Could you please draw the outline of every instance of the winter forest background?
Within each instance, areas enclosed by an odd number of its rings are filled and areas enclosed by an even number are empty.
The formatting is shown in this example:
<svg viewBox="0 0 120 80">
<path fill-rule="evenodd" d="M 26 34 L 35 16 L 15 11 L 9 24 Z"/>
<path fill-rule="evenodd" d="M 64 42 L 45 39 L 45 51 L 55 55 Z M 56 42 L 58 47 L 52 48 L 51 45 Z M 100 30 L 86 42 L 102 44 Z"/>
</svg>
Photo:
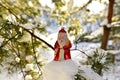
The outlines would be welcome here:
<svg viewBox="0 0 120 80">
<path fill-rule="evenodd" d="M 54 52 L 53 47 L 55 42 L 57 38 L 57 34 L 60 28 L 63 27 L 68 31 L 68 35 L 73 45 L 72 49 L 71 50 L 72 59 L 81 65 L 86 65 L 86 66 L 91 68 L 94 72 L 98 73 L 100 76 L 106 80 L 120 80 L 120 24 L 120 0 L 0 0 L 0 73 L 1 71 L 0 76 L 1 80 L 42 80 L 42 74 L 41 69 L 45 64 L 53 59 L 53 54 Z M 80 70 L 75 76 L 75 80 L 87 80 L 81 75 L 81 71 Z"/>
</svg>

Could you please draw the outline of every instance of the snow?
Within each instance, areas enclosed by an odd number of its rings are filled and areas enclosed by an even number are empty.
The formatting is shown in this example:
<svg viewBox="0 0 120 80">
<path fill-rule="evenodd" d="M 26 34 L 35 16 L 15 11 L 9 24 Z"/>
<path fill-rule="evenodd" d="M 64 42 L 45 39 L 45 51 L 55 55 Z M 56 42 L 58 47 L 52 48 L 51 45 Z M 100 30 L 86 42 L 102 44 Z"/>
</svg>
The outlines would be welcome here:
<svg viewBox="0 0 120 80">
<path fill-rule="evenodd" d="M 119 75 L 120 67 L 118 63 L 115 63 L 115 65 L 111 66 L 111 68 L 109 72 L 105 72 L 105 74 L 103 76 L 104 79 L 113 80 L 119 80 L 120 79 Z M 8 75 L 6 70 L 3 69 L 1 72 L 2 72 L 0 76 L 1 80 L 21 80 L 22 76 L 22 74 L 21 74 L 17 72 L 18 73 L 13 73 L 12 75 Z M 93 80 L 95 79 L 100 80 L 102 80 L 100 76 L 92 71 L 90 67 L 86 66 L 81 66 L 80 68 L 82 71 L 83 69 L 86 74 L 83 73 L 82 75 L 87 77 L 88 78 L 95 78 Z M 78 54 L 79 55 L 84 55 L 82 54 L 78 51 L 71 51 L 72 56 L 72 60 L 74 61 L 78 60 L 77 61 L 80 59 L 80 56 L 78 58 Z M 84 43 L 81 43 L 77 46 L 80 48 L 81 47 L 83 49 L 87 48 L 85 47 L 88 46 L 90 48 L 94 46 L 95 46 L 95 44 L 92 43 L 86 43 L 88 42 Z M 50 59 L 48 60 L 52 60 L 53 59 L 53 51 L 50 51 L 50 53 L 46 52 L 46 53 L 42 55 L 45 56 L 48 58 Z M 93 76 L 90 74 L 95 74 Z M 96 46 L 97 45 L 98 45 L 97 43 Z M 52 56 L 50 56 L 51 54 Z M 1 67 L 0 69 L 2 69 Z"/>
<path fill-rule="evenodd" d="M 88 80 L 97 80 L 95 79 L 99 80 L 103 80 L 103 78 L 92 70 L 91 67 L 84 65 L 86 66 L 80 66 L 80 68 L 78 68 L 84 72 L 80 74 L 83 76 Z"/>
<path fill-rule="evenodd" d="M 115 54 L 114 55 L 120 54 L 120 50 L 108 50 L 107 52 L 111 54 Z"/>
<path fill-rule="evenodd" d="M 103 4 L 97 1 L 92 1 L 92 4 L 89 5 L 88 8 L 92 14 L 96 14 L 101 13 L 99 12 L 105 9 L 105 4 Z M 97 7 L 94 6 L 98 5 L 97 6 Z M 99 9 L 98 10 L 98 8 L 99 8 Z"/>
<path fill-rule="evenodd" d="M 55 79 L 60 80 L 74 80 L 74 75 L 77 73 L 78 69 L 77 65 L 71 60 L 66 60 L 62 61 L 53 61 L 49 63 L 45 66 L 44 65 L 43 72 L 43 80 L 57 80 Z"/>
<path fill-rule="evenodd" d="M 120 63 L 116 61 L 115 60 L 114 66 L 113 64 L 108 72 L 104 72 L 103 77 L 104 79 L 111 80 L 120 80 L 120 75 L 119 77 L 120 71 Z M 103 80 L 102 77 L 100 77 L 97 73 L 93 72 L 93 71 L 89 66 L 85 66 L 81 65 L 79 69 L 84 71 L 84 73 L 80 73 L 84 76 L 87 77 L 88 80 L 97 80 L 95 79 L 99 80 Z M 14 73 L 11 75 L 10 75 L 6 72 L 8 71 L 2 68 L 4 67 L 0 67 L 1 72 L 0 76 L 1 80 L 21 80 L 22 78 L 22 74 L 19 72 Z M 100 43 L 84 42 L 82 42 L 77 45 L 78 46 L 77 48 L 83 51 L 89 51 L 89 49 L 93 48 L 100 47 Z M 75 63 L 79 64 L 79 60 L 84 57 L 85 59 L 84 55 L 85 54 L 83 54 L 78 51 L 76 51 L 72 50 L 71 53 L 73 62 L 74 60 L 75 62 Z M 42 35 L 43 36 L 41 37 L 53 46 L 57 38 L 57 33 L 52 33 L 54 34 L 50 34 L 49 37 L 46 37 Z M 44 56 L 48 59 L 48 63 L 50 63 L 52 61 L 53 57 L 53 51 L 51 50 L 46 51 L 39 49 L 41 52 L 42 53 L 44 53 L 44 54 L 41 55 Z M 118 53 L 120 52 L 119 50 L 114 50 L 110 51 L 107 51 L 114 54 L 118 56 L 115 56 L 117 60 L 118 59 L 119 59 Z M 62 67 L 57 65 L 55 65 L 59 67 L 54 67 L 50 70 L 57 68 Z M 75 45 L 73 45 L 72 48 L 73 50 L 75 47 Z M 67 79 L 67 76 L 65 80 L 69 80 L 71 79 Z M 64 73 L 61 73 L 61 75 L 64 75 Z M 72 66 L 70 66 L 73 68 L 76 68 Z M 0 40 L 1 43 L 3 41 L 1 40 Z M 62 69 L 62 70 L 66 70 L 67 69 Z M 39 35 L 40 37 L 42 36 L 40 35 Z M 63 72 L 65 71 L 60 71 Z M 45 53 L 43 52 L 47 52 Z M 72 65 L 71 63 L 70 65 Z M 66 65 L 65 67 L 67 67 Z M 70 68 L 66 68 L 68 69 Z M 66 73 L 65 75 L 67 75 Z"/>
<path fill-rule="evenodd" d="M 116 64 L 111 67 L 111 71 L 107 72 L 104 73 L 103 77 L 104 79 L 113 80 L 119 80 L 120 78 L 119 74 L 120 70 L 120 65 L 118 64 L 120 63 Z M 89 79 L 87 80 L 97 80 L 95 79 L 99 80 L 103 80 L 102 77 L 100 77 L 97 73 L 93 72 L 93 71 L 90 67 L 81 65 L 80 69 L 84 71 L 84 73 L 80 73 L 87 78 Z M 1 80 L 21 80 L 22 76 L 22 74 L 18 72 L 11 74 L 13 75 L 8 76 L 7 71 L 5 69 L 1 68 L 0 69 L 3 69 L 1 72 L 2 72 L 0 76 Z M 100 47 L 100 43 L 85 42 L 81 42 L 83 43 L 80 43 L 77 45 L 80 50 L 85 51 L 89 51 L 90 48 L 93 48 Z M 78 61 L 85 55 L 83 54 L 78 51 L 76 51 L 72 50 L 71 53 L 73 62 L 74 60 L 76 64 L 80 63 Z M 40 54 L 43 56 L 47 58 L 48 60 L 47 64 L 48 63 L 50 63 L 53 59 L 54 54 L 52 53 L 54 53 L 51 49 L 47 51 L 42 50 L 44 51 L 40 52 L 45 54 Z M 53 45 L 55 42 L 57 38 L 57 33 L 54 33 L 50 35 L 49 36 L 48 38 L 44 36 L 45 37 L 41 37 L 43 38 L 49 42 Z M 116 54 L 120 52 L 117 50 L 115 51 L 107 51 L 114 54 Z M 55 65 L 53 68 L 57 70 L 59 67 L 64 67 L 59 65 L 60 66 L 55 68 Z M 72 49 L 76 48 L 75 47 L 75 45 L 73 45 Z M 68 64 L 68 66 L 71 66 L 71 64 Z M 39 50 L 41 51 L 40 48 Z M 66 69 L 61 69 L 64 70 Z M 60 71 L 63 72 L 65 71 Z M 45 52 L 47 53 L 44 53 Z"/>
<path fill-rule="evenodd" d="M 90 79 L 87 80 L 91 79 L 89 80 L 97 80 L 95 79 L 100 80 L 106 79 L 104 80 L 108 79 L 106 80 L 119 80 L 120 79 L 119 72 L 118 72 L 120 69 L 118 63 L 117 65 L 115 64 L 114 66 L 113 64 L 108 72 L 104 72 L 103 77 L 103 78 L 98 75 L 97 73 L 93 72 L 93 71 L 90 67 L 86 66 L 82 66 L 79 68 L 85 72 L 86 73 L 81 73 L 82 75 Z M 100 43 L 86 42 L 82 42 L 78 44 L 77 47 L 79 49 L 83 51 L 88 51 L 88 53 L 90 49 L 95 48 L 99 48 L 100 47 Z M 79 60 L 80 60 L 83 55 L 84 57 L 84 54 L 78 51 L 74 50 L 72 50 L 72 49 L 76 48 L 75 47 L 74 43 L 71 49 L 71 53 L 72 57 L 72 60 L 78 64 L 79 64 Z M 51 45 L 55 45 L 54 44 L 57 38 L 57 33 L 56 32 L 50 35 L 46 38 L 44 39 L 51 43 Z M 51 51 L 51 53 L 42 54 L 45 56 L 50 60 L 49 62 L 52 60 L 54 55 L 53 56 L 53 51 Z M 120 52 L 117 50 L 116 51 L 112 50 L 113 51 L 109 51 L 109 52 L 117 54 L 118 53 Z M 109 43 L 110 44 L 112 44 L 110 40 Z M 73 39 L 72 42 L 73 44 Z M 54 39 L 53 37 L 54 35 Z M 94 75 L 91 75 L 92 74 Z"/>
<path fill-rule="evenodd" d="M 32 23 L 25 23 L 27 24 L 22 24 L 20 25 L 27 29 L 31 29 L 35 27 L 34 26 Z"/>
<path fill-rule="evenodd" d="M 85 36 L 85 38 L 91 39 L 95 38 L 100 35 L 103 35 L 103 27 L 101 27 L 99 28 L 93 32 L 89 35 Z"/>
<path fill-rule="evenodd" d="M 22 78 L 22 74 L 18 72 L 12 74 L 8 74 L 7 70 L 5 69 L 2 68 L 4 67 L 0 67 L 0 72 L 1 70 L 0 76 L 0 80 L 21 80 Z"/>
</svg>

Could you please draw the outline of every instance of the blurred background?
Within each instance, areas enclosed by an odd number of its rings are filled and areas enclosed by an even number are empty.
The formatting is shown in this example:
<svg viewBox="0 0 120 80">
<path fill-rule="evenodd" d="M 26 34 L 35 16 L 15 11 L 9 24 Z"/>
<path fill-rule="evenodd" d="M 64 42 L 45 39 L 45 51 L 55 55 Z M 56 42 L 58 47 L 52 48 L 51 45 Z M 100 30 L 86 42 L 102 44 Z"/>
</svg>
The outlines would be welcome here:
<svg viewBox="0 0 120 80">
<path fill-rule="evenodd" d="M 42 74 L 41 73 L 41 67 L 46 63 L 52 60 L 54 55 L 54 51 L 53 47 L 55 42 L 57 39 L 57 35 L 59 30 L 63 27 L 64 27 L 68 34 L 69 38 L 72 43 L 71 53 L 73 60 L 83 65 L 91 65 L 93 70 L 106 80 L 120 80 L 120 24 L 120 0 L 0 0 L 0 66 L 0 72 L 1 70 L 0 78 L 3 80 L 37 80 L 41 79 Z M 102 63 L 100 62 L 104 57 L 105 55 L 106 59 Z M 26 67 L 31 69 L 27 71 L 26 72 Z M 99 55 L 93 56 L 93 55 L 99 53 L 101 54 Z M 39 74 L 36 78 L 34 75 L 38 74 L 39 72 Z M 89 62 L 92 59 L 94 63 Z M 89 56 L 91 56 L 91 58 L 89 61 Z M 82 80 L 79 78 L 75 80 Z M 27 66 L 25 66 L 29 64 L 31 65 Z M 35 72 L 34 69 L 38 71 Z M 96 60 L 98 61 L 96 64 Z M 104 50 L 104 52 L 101 51 Z M 76 76 L 79 77 L 79 75 Z M 102 58 L 101 56 L 102 53 Z M 111 64 L 106 64 L 109 63 Z M 25 76 L 28 75 L 27 77 Z"/>
</svg>

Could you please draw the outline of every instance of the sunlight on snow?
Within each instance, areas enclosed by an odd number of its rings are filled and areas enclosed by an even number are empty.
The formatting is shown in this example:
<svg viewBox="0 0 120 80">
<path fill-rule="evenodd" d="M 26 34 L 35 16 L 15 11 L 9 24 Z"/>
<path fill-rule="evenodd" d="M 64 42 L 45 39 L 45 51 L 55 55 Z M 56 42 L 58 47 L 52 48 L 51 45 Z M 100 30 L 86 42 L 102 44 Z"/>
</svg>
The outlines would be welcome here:
<svg viewBox="0 0 120 80">
<path fill-rule="evenodd" d="M 90 11 L 92 13 L 96 14 L 105 9 L 105 4 L 101 3 L 97 1 L 92 1 L 92 3 L 87 7 Z M 47 6 L 51 8 L 54 8 L 54 3 L 53 5 L 52 0 L 39 0 L 39 2 L 40 2 L 42 6 Z M 73 0 L 73 7 L 79 7 L 84 4 L 88 2 L 90 0 Z M 67 3 L 71 0 L 62 0 L 65 1 Z M 108 1 L 106 0 L 103 2 L 106 3 L 104 2 L 108 3 Z M 65 9 L 66 11 L 66 7 L 65 5 Z"/>
<path fill-rule="evenodd" d="M 51 8 L 55 7 L 54 6 L 54 3 L 53 5 L 52 0 L 39 0 L 39 2 L 40 2 L 42 6 L 47 6 Z M 74 2 L 73 3 L 73 7 L 78 7 L 87 2 L 89 1 L 87 0 L 73 0 Z M 71 0 L 62 0 L 65 1 L 67 3 Z"/>
<path fill-rule="evenodd" d="M 40 2 L 42 6 L 47 6 L 51 8 L 54 8 L 54 3 L 53 5 L 52 0 L 39 0 L 39 2 Z"/>
<path fill-rule="evenodd" d="M 105 4 L 103 4 L 97 1 L 93 1 L 87 8 L 91 11 L 89 12 L 96 14 L 105 9 Z"/>
</svg>

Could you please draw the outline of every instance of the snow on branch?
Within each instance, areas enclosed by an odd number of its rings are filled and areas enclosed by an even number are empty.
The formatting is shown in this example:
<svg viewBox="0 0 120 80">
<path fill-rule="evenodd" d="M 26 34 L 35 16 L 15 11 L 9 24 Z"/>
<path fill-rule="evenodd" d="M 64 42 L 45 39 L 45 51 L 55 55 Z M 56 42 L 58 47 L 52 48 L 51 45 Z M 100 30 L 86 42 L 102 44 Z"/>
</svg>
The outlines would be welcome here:
<svg viewBox="0 0 120 80">
<path fill-rule="evenodd" d="M 107 50 L 107 53 L 114 54 L 114 55 L 119 54 L 120 54 L 120 50 Z"/>
<path fill-rule="evenodd" d="M 33 33 L 27 29 L 19 25 L 19 27 L 21 27 L 27 32 L 31 34 L 32 37 L 33 35 L 33 37 L 38 39 L 39 40 L 43 42 L 49 47 L 54 50 L 53 46 L 51 45 L 41 38 L 37 36 Z"/>
<path fill-rule="evenodd" d="M 114 22 L 107 24 L 108 29 L 109 28 L 114 27 L 119 27 L 120 25 L 120 21 L 116 22 Z"/>
</svg>

